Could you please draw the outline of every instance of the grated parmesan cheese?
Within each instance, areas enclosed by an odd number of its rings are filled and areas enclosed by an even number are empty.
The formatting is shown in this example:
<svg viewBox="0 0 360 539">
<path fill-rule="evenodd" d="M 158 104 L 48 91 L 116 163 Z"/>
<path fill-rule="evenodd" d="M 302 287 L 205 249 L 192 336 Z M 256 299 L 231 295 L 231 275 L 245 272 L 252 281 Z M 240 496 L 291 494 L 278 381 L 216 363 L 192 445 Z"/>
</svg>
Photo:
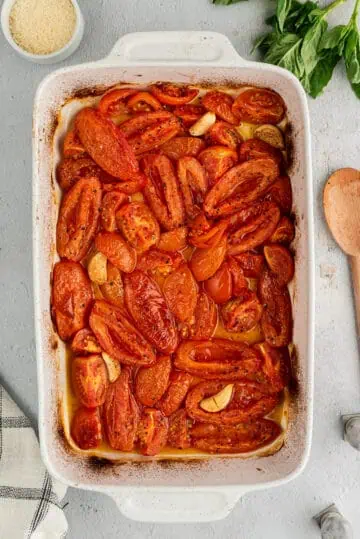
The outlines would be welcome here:
<svg viewBox="0 0 360 539">
<path fill-rule="evenodd" d="M 11 34 L 17 45 L 26 51 L 33 54 L 44 55 L 52 53 L 61 49 L 69 42 L 74 33 L 76 22 L 76 15 L 72 0 L 16 0 L 11 10 L 9 20 Z"/>
</svg>

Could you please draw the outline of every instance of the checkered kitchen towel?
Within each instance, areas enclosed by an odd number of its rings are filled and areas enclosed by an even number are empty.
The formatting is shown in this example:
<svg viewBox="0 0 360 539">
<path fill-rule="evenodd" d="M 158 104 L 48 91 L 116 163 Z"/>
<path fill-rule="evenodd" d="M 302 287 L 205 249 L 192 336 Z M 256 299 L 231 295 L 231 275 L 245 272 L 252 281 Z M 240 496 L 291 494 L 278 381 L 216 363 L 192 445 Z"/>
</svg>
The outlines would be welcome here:
<svg viewBox="0 0 360 539">
<path fill-rule="evenodd" d="M 66 492 L 66 487 L 52 479 L 48 473 L 41 459 L 38 441 L 29 420 L 12 400 L 0 384 L 0 539 L 58 539 L 66 537 L 67 523 L 62 507 L 61 501 Z"/>
</svg>

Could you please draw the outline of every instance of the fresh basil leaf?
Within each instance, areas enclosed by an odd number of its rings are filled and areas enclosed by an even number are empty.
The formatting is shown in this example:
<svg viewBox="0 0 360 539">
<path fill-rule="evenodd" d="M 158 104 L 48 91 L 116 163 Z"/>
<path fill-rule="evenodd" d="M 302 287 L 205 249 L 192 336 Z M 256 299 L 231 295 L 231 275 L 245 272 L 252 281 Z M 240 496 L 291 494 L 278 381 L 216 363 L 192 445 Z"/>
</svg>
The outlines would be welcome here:
<svg viewBox="0 0 360 539">
<path fill-rule="evenodd" d="M 319 61 L 314 69 L 311 74 L 309 82 L 309 94 L 314 98 L 320 95 L 329 82 L 332 76 L 334 69 L 341 57 L 341 56 L 335 48 L 335 50 L 329 49 L 323 56 Z"/>
<path fill-rule="evenodd" d="M 339 25 L 324 33 L 320 42 L 319 46 L 319 50 L 328 49 L 337 49 L 341 48 L 341 52 L 342 54 L 343 44 L 341 47 L 341 43 L 343 42 L 349 28 L 345 25 Z"/>
<path fill-rule="evenodd" d="M 348 79 L 352 84 L 356 84 L 360 83 L 360 40 L 359 33 L 355 24 L 350 31 L 347 37 L 344 52 L 344 57 Z"/>
<path fill-rule="evenodd" d="M 237 3 L 241 1 L 246 1 L 244 0 L 212 0 L 212 3 L 218 5 L 231 5 Z"/>
<path fill-rule="evenodd" d="M 298 11 L 294 11 L 294 15 L 293 15 L 295 19 L 294 24 L 294 30 L 299 31 L 305 27 L 307 31 L 309 24 L 309 14 L 317 8 L 317 4 L 308 0 L 306 3 L 302 4 Z"/>
<path fill-rule="evenodd" d="M 277 0 L 276 13 L 277 20 L 279 29 L 283 33 L 285 21 L 291 8 L 292 2 L 292 0 Z"/>
<path fill-rule="evenodd" d="M 300 53 L 302 41 L 298 35 L 294 34 L 280 34 L 277 39 L 270 47 L 266 54 L 264 59 L 266 62 L 274 64 L 284 68 L 292 72 L 296 77 L 301 78 L 304 73 L 304 67 Z"/>
<path fill-rule="evenodd" d="M 252 49 L 251 52 L 252 53 L 257 49 L 259 49 L 265 54 L 276 38 L 276 33 L 274 32 L 270 32 L 261 36 L 255 41 Z"/>
<path fill-rule="evenodd" d="M 360 99 L 360 84 L 351 84 L 353 90 L 357 97 Z"/>
<path fill-rule="evenodd" d="M 301 55 L 304 63 L 305 71 L 309 76 L 316 66 L 316 65 L 319 60 L 318 50 L 321 39 L 328 26 L 326 21 L 320 16 L 315 17 L 314 14 L 312 19 L 314 23 L 308 30 L 305 35 L 303 39 L 303 43 L 301 49 Z M 315 11 L 321 11 L 320 9 Z"/>
</svg>

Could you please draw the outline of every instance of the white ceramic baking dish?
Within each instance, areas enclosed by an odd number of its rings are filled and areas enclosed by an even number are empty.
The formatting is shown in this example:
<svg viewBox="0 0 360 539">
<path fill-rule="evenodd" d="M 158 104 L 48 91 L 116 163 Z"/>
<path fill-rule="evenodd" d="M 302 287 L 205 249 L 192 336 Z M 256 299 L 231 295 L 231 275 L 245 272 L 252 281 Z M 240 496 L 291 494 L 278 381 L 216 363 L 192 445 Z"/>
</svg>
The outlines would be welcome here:
<svg viewBox="0 0 360 539">
<path fill-rule="evenodd" d="M 309 117 L 305 94 L 299 82 L 289 72 L 270 65 L 245 61 L 238 55 L 226 36 L 209 32 L 155 32 L 129 34 L 119 40 L 108 57 L 100 61 L 61 69 L 49 75 L 40 85 L 35 97 L 33 136 L 33 214 L 34 240 L 33 247 L 35 312 L 39 397 L 39 427 L 42 456 L 52 476 L 71 486 L 104 492 L 114 497 L 122 513 L 132 519 L 146 521 L 208 521 L 224 518 L 244 493 L 254 490 L 281 485 L 297 476 L 305 466 L 309 454 L 311 439 L 313 395 L 313 335 L 314 331 L 313 210 Z M 297 228 L 296 247 L 296 276 L 292 292 L 294 323 L 294 341 L 297 350 L 298 364 L 296 370 L 298 389 L 290 410 L 290 423 L 283 448 L 272 456 L 242 460 L 237 458 L 226 459 L 217 457 L 200 460 L 145 461 L 109 463 L 92 457 L 82 456 L 71 450 L 64 440 L 63 402 L 66 389 L 65 366 L 65 348 L 54 332 L 50 317 L 50 274 L 56 257 L 55 232 L 59 194 L 53 178 L 54 161 L 58 158 L 58 142 L 54 135 L 60 109 L 67 99 L 90 89 L 105 88 L 120 82 L 146 84 L 151 81 L 168 81 L 199 84 L 230 85 L 249 83 L 274 89 L 285 99 L 292 131 L 293 153 L 291 172 Z"/>
</svg>

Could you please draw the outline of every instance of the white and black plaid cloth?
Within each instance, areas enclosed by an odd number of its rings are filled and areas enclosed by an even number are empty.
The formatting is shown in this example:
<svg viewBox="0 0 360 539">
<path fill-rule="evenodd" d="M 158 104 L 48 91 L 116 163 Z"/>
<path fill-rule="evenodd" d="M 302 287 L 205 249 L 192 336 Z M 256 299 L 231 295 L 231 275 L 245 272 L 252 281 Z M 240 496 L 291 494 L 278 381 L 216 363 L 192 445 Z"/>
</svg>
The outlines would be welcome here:
<svg viewBox="0 0 360 539">
<path fill-rule="evenodd" d="M 0 384 L 0 539 L 58 539 L 66 537 L 67 523 L 62 507 L 61 501 L 66 492 L 66 486 L 53 480 L 47 471 L 41 459 L 38 441 L 29 420 L 20 410 Z"/>
</svg>

